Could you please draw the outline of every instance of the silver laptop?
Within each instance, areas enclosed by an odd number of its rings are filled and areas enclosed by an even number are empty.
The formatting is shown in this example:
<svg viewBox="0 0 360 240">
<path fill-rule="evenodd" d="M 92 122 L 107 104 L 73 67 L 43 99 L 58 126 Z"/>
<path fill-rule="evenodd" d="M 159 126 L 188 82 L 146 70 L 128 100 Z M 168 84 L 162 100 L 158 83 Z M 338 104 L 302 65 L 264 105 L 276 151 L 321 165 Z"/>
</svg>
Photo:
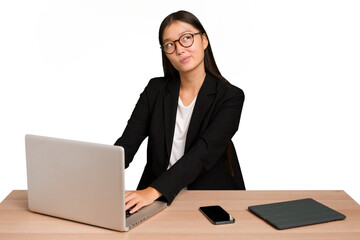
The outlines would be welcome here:
<svg viewBox="0 0 360 240">
<path fill-rule="evenodd" d="M 36 212 L 84 223 L 120 231 L 127 231 L 165 208 L 167 204 L 163 202 L 157 201 L 150 205 L 127 217 L 125 209 L 124 160 L 124 149 L 119 146 L 106 145 L 30 135 L 26 135 L 25 139 L 26 147 L 27 174 L 28 186 L 28 207 L 30 211 Z"/>
</svg>

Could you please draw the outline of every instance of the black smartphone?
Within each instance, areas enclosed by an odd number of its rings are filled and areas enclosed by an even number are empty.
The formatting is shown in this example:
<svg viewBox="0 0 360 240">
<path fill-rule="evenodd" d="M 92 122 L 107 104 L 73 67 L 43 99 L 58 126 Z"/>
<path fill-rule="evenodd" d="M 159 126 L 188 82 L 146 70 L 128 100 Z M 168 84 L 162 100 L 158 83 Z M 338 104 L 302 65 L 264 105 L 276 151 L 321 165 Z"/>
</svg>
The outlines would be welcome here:
<svg viewBox="0 0 360 240">
<path fill-rule="evenodd" d="M 234 223 L 235 221 L 235 219 L 220 206 L 216 205 L 214 206 L 204 206 L 199 208 L 199 209 L 211 223 L 216 225 L 223 224 Z"/>
</svg>

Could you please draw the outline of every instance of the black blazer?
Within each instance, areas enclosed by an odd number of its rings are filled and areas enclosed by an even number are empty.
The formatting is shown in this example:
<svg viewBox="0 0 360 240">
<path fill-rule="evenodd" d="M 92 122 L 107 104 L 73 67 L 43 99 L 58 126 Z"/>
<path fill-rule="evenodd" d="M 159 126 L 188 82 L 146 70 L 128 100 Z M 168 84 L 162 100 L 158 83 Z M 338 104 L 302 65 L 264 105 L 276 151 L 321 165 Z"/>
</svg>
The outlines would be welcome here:
<svg viewBox="0 0 360 240">
<path fill-rule="evenodd" d="M 144 189 L 151 186 L 163 194 L 169 205 L 181 189 L 187 186 L 188 189 L 209 190 L 245 189 L 244 183 L 234 146 L 230 140 L 238 129 L 244 98 L 244 94 L 242 90 L 230 84 L 226 83 L 207 73 L 203 84 L 198 94 L 187 134 L 184 156 L 167 171 L 169 162 L 174 132 L 180 85 L 179 78 L 172 79 L 163 77 L 151 79 L 139 99 L 124 131 L 122 136 L 116 141 L 115 145 L 123 146 L 125 150 L 125 167 L 128 167 L 143 140 L 148 136 L 147 163 L 137 189 Z"/>
</svg>

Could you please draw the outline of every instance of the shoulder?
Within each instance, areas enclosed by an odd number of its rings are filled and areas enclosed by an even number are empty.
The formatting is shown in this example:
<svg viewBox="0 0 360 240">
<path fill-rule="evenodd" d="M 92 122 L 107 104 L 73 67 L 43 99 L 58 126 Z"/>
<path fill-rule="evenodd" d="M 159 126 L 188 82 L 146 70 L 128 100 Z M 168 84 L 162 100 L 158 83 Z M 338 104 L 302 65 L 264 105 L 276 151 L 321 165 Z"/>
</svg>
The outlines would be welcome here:
<svg viewBox="0 0 360 240">
<path fill-rule="evenodd" d="M 237 96 L 242 97 L 244 98 L 245 96 L 244 91 L 240 88 L 228 82 L 224 83 L 225 87 L 229 93 L 230 93 Z"/>
<path fill-rule="evenodd" d="M 176 79 L 165 77 L 156 77 L 151 79 L 150 79 L 146 87 L 145 88 L 143 94 L 145 98 L 145 95 L 147 99 L 152 102 L 155 101 L 160 98 L 164 98 L 167 92 L 170 91 L 176 91 L 176 86 L 178 85 Z"/>
<path fill-rule="evenodd" d="M 164 77 L 157 77 L 150 79 L 146 87 L 145 88 L 144 92 L 148 95 L 155 95 L 163 89 L 166 85 L 168 81 L 168 79 Z"/>
<path fill-rule="evenodd" d="M 171 85 L 176 85 L 177 79 L 175 79 L 167 77 L 156 77 L 151 79 L 150 79 L 147 86 L 145 87 L 150 91 L 158 91 L 164 89 L 168 87 L 170 88 L 174 86 Z"/>
<path fill-rule="evenodd" d="M 224 98 L 232 98 L 234 97 L 244 99 L 245 97 L 244 91 L 240 88 L 232 84 L 228 81 L 224 82 L 224 81 L 217 78 L 213 76 L 211 76 L 214 82 L 215 80 L 216 84 L 216 91 L 218 95 L 223 97 Z"/>
<path fill-rule="evenodd" d="M 167 82 L 167 78 L 163 77 L 156 77 L 151 79 L 150 79 L 146 87 L 147 89 L 151 90 L 160 88 Z"/>
</svg>

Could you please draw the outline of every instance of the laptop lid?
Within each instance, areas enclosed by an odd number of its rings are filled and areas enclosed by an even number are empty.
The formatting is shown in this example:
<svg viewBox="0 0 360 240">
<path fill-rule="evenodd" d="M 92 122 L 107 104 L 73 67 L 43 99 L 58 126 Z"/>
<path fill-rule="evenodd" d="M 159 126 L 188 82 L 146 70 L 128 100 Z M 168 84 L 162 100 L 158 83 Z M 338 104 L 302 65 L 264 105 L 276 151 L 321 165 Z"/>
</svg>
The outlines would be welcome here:
<svg viewBox="0 0 360 240">
<path fill-rule="evenodd" d="M 28 204 L 29 210 L 36 212 L 107 228 L 123 231 L 127 231 L 125 216 L 125 197 L 124 174 L 124 148 L 117 146 L 107 145 L 52 138 L 32 135 L 26 135 L 25 139 L 26 145 L 27 174 L 28 184 Z"/>
<path fill-rule="evenodd" d="M 276 203 L 253 206 L 248 207 L 249 211 L 261 218 L 274 227 L 280 230 L 285 229 L 321 223 L 338 220 L 342 220 L 346 218 L 346 216 L 316 201 L 310 198 Z"/>
</svg>

